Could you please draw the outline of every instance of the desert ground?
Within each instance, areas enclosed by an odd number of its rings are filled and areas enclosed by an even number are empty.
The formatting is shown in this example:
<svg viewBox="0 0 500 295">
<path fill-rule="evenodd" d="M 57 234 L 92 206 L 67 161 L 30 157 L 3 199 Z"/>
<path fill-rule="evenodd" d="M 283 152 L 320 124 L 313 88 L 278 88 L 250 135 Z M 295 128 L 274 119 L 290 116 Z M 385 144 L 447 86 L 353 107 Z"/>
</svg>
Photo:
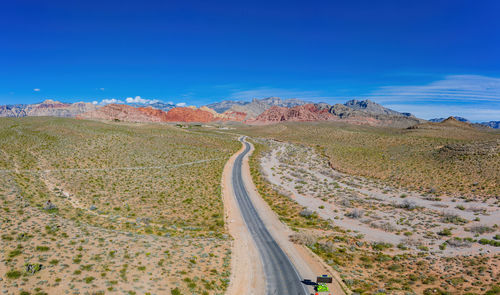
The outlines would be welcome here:
<svg viewBox="0 0 500 295">
<path fill-rule="evenodd" d="M 499 179 L 498 162 L 498 134 L 458 130 L 432 131 L 392 131 L 359 127 L 307 123 L 303 124 L 278 124 L 264 129 L 241 127 L 239 131 L 254 136 L 257 150 L 251 162 L 253 180 L 262 196 L 289 226 L 297 232 L 289 238 L 296 243 L 305 245 L 321 257 L 341 275 L 343 282 L 356 294 L 496 294 L 498 290 L 500 254 L 498 225 L 500 220 L 497 187 L 483 184 Z M 455 155 L 448 155 L 445 160 L 436 148 L 447 148 L 443 141 L 449 145 L 476 146 L 484 145 L 497 151 L 492 153 L 475 152 L 463 160 L 474 162 L 467 173 L 475 173 L 477 182 L 458 191 L 448 185 L 449 179 L 438 179 L 444 167 L 461 183 L 470 181 L 461 170 L 464 164 L 448 165 Z M 425 159 L 420 168 L 410 162 L 409 167 L 401 168 L 405 155 L 395 151 L 397 143 L 415 141 L 422 136 L 420 145 L 408 147 L 413 157 Z M 336 169 L 338 152 L 332 151 L 339 146 L 344 150 L 357 150 L 361 160 L 350 154 L 350 161 L 342 160 L 344 173 Z M 394 168 L 399 168 L 404 177 L 415 176 L 415 182 L 409 187 L 384 176 Z M 429 189 L 421 172 L 427 168 L 434 176 L 433 187 Z M 330 140 L 320 141 L 309 134 L 321 134 Z M 352 173 L 362 165 L 366 168 L 362 173 Z M 374 149 L 372 155 L 366 155 L 364 150 Z M 371 136 L 375 132 L 380 133 L 377 141 Z M 440 162 L 442 167 L 429 169 Z M 378 152 L 386 155 L 380 159 Z M 389 160 L 399 155 L 400 159 Z M 384 163 L 388 160 L 397 163 Z"/>
<path fill-rule="evenodd" d="M 390 129 L 331 123 L 296 123 L 265 126 L 221 125 L 104 122 L 42 117 L 0 120 L 0 201 L 2 213 L 0 220 L 0 288 L 4 294 L 229 294 L 251 291 L 255 294 L 264 294 L 260 260 L 231 195 L 228 173 L 241 144 L 237 139 L 243 134 L 249 135 L 255 149 L 244 165 L 244 178 L 252 199 L 273 235 L 290 258 L 310 275 L 327 272 L 338 279 L 337 291 L 355 294 L 498 294 L 500 253 L 499 146 L 500 135 L 494 132 L 456 129 Z"/>
<path fill-rule="evenodd" d="M 236 141 L 223 135 L 194 133 L 171 125 L 98 122 L 51 118 L 27 118 L 23 119 L 2 119 L 0 126 L 0 181 L 2 214 L 0 220 L 1 237 L 0 244 L 0 288 L 4 294 L 200 294 L 223 294 L 229 282 L 232 239 L 225 229 L 220 184 L 223 167 L 227 160 L 240 146 Z"/>
</svg>

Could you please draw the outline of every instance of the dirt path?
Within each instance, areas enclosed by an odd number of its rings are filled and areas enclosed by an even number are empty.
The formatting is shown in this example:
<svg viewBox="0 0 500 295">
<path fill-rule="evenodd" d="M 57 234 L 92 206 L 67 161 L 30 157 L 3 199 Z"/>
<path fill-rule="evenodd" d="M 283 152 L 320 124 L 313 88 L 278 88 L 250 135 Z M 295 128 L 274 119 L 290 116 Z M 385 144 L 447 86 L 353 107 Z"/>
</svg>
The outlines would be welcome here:
<svg viewBox="0 0 500 295">
<path fill-rule="evenodd" d="M 263 276 L 262 265 L 259 254 L 241 216 L 235 199 L 232 193 L 231 178 L 231 169 L 235 158 L 243 151 L 243 148 L 231 158 L 226 165 L 223 176 L 223 186 L 226 216 L 229 230 L 235 239 L 233 250 L 231 282 L 227 294 L 264 294 L 266 285 Z M 335 278 L 334 282 L 331 287 L 331 294 L 345 294 L 347 289 L 343 284 L 338 274 L 307 248 L 290 242 L 289 237 L 293 232 L 284 224 L 280 220 L 264 200 L 259 195 L 252 181 L 248 161 L 248 155 L 243 160 L 243 180 L 252 202 L 270 233 L 293 263 L 303 278 L 314 280 L 317 275 L 328 274 Z M 254 151 L 253 145 L 250 154 Z"/>
</svg>

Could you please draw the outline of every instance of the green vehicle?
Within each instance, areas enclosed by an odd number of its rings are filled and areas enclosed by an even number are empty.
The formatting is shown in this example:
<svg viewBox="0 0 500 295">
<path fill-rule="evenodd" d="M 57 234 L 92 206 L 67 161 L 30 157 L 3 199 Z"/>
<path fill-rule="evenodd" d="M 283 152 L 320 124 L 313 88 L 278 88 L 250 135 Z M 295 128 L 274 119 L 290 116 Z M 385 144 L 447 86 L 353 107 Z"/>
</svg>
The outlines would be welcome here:
<svg viewBox="0 0 500 295">
<path fill-rule="evenodd" d="M 316 280 L 317 286 L 316 284 L 315 290 L 318 292 L 328 292 L 329 290 L 327 283 L 332 283 L 332 281 L 333 281 L 331 276 L 325 275 L 320 275 L 322 276 L 318 276 Z"/>
<path fill-rule="evenodd" d="M 329 290 L 328 286 L 324 283 L 318 283 L 318 285 L 316 287 L 316 291 L 319 292 L 328 292 Z"/>
</svg>

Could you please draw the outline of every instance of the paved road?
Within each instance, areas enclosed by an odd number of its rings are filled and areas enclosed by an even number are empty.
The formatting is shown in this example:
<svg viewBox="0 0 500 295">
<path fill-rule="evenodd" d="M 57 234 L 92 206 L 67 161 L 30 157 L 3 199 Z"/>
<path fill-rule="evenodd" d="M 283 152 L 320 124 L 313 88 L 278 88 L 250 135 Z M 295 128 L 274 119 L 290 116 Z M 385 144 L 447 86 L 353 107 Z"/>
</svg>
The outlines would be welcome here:
<svg viewBox="0 0 500 295">
<path fill-rule="evenodd" d="M 232 174 L 232 183 L 235 195 L 244 220 L 256 244 L 262 258 L 267 284 L 266 289 L 266 293 L 272 295 L 302 295 L 309 294 L 302 283 L 299 275 L 292 263 L 270 234 L 252 203 L 243 182 L 242 175 L 242 159 L 250 151 L 250 144 L 244 141 L 245 148 L 244 152 L 237 157 L 234 164 Z"/>
</svg>

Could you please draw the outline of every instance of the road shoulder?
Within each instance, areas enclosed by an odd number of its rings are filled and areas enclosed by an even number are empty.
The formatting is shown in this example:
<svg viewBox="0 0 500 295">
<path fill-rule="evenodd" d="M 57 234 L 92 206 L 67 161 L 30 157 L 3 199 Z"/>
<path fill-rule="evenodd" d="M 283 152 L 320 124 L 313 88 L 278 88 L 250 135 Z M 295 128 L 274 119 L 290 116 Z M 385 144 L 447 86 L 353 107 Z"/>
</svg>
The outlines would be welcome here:
<svg viewBox="0 0 500 295">
<path fill-rule="evenodd" d="M 244 144 L 242 148 L 229 159 L 224 168 L 222 179 L 222 190 L 224 201 L 225 224 L 229 232 L 234 239 L 232 243 L 231 270 L 230 282 L 226 294 L 231 295 L 241 295 L 246 294 L 261 295 L 265 294 L 266 283 L 261 259 L 257 248 L 245 223 L 234 195 L 231 179 L 232 171 L 236 157 L 244 151 Z"/>
<path fill-rule="evenodd" d="M 318 256 L 308 249 L 303 246 L 292 243 L 288 237 L 293 234 L 292 230 L 285 224 L 281 222 L 276 214 L 263 199 L 259 194 L 252 180 L 249 167 L 249 156 L 254 152 L 254 146 L 250 144 L 251 148 L 250 152 L 243 158 L 242 175 L 244 184 L 253 204 L 270 233 L 292 262 L 301 276 L 306 279 L 315 280 L 317 275 L 326 274 L 333 276 L 335 279 L 331 287 L 332 294 L 345 294 L 347 289 L 343 284 L 338 274 L 329 266 L 324 263 Z"/>
</svg>

